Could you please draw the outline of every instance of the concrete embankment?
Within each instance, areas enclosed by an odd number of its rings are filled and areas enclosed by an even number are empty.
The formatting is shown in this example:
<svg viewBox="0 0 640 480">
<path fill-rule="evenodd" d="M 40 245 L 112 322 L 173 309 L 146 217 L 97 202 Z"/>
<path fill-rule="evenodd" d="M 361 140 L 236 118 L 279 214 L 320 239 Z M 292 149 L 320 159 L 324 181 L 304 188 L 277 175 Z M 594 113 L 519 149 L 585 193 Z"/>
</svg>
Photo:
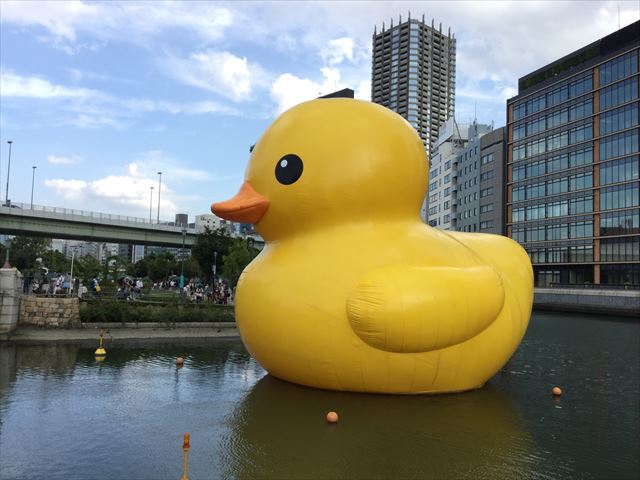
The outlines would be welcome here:
<svg viewBox="0 0 640 480">
<path fill-rule="evenodd" d="M 640 290 L 615 290 L 593 289 L 549 288 L 535 288 L 534 310 L 544 310 L 574 312 L 581 312 L 597 314 L 617 315 L 640 318 Z"/>
<path fill-rule="evenodd" d="M 12 342 L 48 342 L 53 341 L 68 342 L 97 339 L 100 329 L 104 329 L 104 336 L 106 340 L 156 340 L 160 341 L 175 339 L 201 339 L 239 336 L 235 323 L 225 322 L 206 322 L 190 323 L 186 322 L 178 325 L 155 323 L 84 323 L 81 328 L 44 328 L 20 326 L 10 334 L 8 340 Z"/>
</svg>

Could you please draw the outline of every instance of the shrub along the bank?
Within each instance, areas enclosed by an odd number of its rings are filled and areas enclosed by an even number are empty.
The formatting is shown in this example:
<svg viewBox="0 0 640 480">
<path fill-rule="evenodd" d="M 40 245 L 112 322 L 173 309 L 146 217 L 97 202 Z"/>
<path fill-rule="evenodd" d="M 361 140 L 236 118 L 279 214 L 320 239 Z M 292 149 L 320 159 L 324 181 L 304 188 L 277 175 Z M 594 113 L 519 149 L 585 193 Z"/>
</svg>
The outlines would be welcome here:
<svg viewBox="0 0 640 480">
<path fill-rule="evenodd" d="M 150 322 L 169 323 L 192 322 L 235 322 L 233 307 L 225 305 L 205 304 L 188 304 L 182 305 L 174 303 L 160 304 L 147 304 L 140 302 L 133 302 L 109 300 L 101 300 L 97 301 L 84 301 L 80 303 L 80 322 Z"/>
</svg>

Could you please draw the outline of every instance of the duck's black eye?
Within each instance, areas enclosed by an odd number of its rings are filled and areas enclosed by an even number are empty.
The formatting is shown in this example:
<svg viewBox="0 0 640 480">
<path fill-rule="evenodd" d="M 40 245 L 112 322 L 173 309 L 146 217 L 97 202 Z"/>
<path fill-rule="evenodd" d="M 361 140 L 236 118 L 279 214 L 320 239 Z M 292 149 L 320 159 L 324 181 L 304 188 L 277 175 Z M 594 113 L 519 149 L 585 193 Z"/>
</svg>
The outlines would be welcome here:
<svg viewBox="0 0 640 480">
<path fill-rule="evenodd" d="M 300 157 L 294 154 L 287 154 L 280 159 L 277 164 L 275 170 L 275 175 L 278 181 L 284 185 L 288 185 L 292 184 L 298 180 L 302 174 L 303 170 L 303 163 Z"/>
</svg>

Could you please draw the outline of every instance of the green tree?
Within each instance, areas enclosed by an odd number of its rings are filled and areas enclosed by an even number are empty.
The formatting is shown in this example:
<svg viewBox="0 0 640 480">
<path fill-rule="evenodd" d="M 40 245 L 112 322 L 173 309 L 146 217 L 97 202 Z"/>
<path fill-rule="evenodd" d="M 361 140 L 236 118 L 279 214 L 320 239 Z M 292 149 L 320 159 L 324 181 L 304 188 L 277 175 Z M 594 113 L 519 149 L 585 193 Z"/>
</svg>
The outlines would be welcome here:
<svg viewBox="0 0 640 480">
<path fill-rule="evenodd" d="M 56 250 L 48 250 L 41 255 L 42 261 L 42 266 L 48 268 L 50 272 L 65 273 L 70 272 L 71 259 L 62 253 Z"/>
<path fill-rule="evenodd" d="M 191 250 L 191 255 L 198 263 L 202 277 L 208 278 L 212 273 L 212 267 L 214 263 L 215 253 L 217 253 L 218 268 L 221 264 L 222 258 L 229 253 L 229 249 L 233 243 L 233 240 L 224 229 L 212 230 L 206 228 L 204 232 L 197 235 L 195 243 Z"/>
<path fill-rule="evenodd" d="M 167 279 L 171 273 L 174 267 L 173 263 L 167 256 L 161 255 L 163 256 L 158 256 L 150 260 L 148 266 L 148 277 L 154 282 L 158 282 Z"/>
<path fill-rule="evenodd" d="M 235 239 L 230 249 L 228 254 L 223 257 L 222 275 L 228 279 L 231 288 L 235 288 L 241 273 L 244 269 L 257 255 L 259 253 L 257 249 L 249 247 L 246 240 L 239 239 Z"/>
<path fill-rule="evenodd" d="M 74 271 L 77 271 L 77 274 L 83 281 L 86 285 L 94 276 L 98 276 L 103 270 L 103 266 L 97 259 L 90 255 L 85 255 L 76 261 L 74 265 Z"/>
<path fill-rule="evenodd" d="M 16 236 L 11 240 L 10 247 L 10 264 L 22 272 L 36 268 L 36 259 L 41 257 L 50 249 L 51 239 L 39 237 L 32 237 Z M 0 261 L 4 264 L 4 256 Z"/>
</svg>

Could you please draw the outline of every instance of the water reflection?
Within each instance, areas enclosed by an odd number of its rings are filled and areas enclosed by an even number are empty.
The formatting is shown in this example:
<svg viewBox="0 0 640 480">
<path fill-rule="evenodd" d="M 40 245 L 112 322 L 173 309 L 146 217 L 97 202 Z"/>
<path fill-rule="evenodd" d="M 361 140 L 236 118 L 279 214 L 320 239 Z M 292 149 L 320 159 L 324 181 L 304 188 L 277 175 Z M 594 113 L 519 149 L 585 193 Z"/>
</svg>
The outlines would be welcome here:
<svg viewBox="0 0 640 480">
<path fill-rule="evenodd" d="M 532 478 L 538 457 L 509 394 L 490 387 L 464 395 L 428 396 L 387 396 L 330 392 L 297 386 L 268 375 L 261 379 L 231 415 L 229 434 L 223 440 L 221 464 L 224 478 Z M 334 426 L 327 425 L 323 417 L 330 409 L 340 413 L 340 423 Z"/>
<path fill-rule="evenodd" d="M 582 316 L 535 314 L 522 344 L 508 364 L 481 390 L 460 395 L 402 397 L 340 393 L 299 387 L 271 377 L 247 354 L 239 340 L 213 339 L 168 343 L 107 341 L 105 362 L 95 362 L 96 341 L 68 344 L 22 345 L 0 344 L 0 476 L 2 480 L 51 478 L 84 479 L 101 475 L 112 480 L 181 478 L 183 432 L 191 432 L 190 479 L 226 478 L 639 478 L 640 467 L 640 323 L 620 323 Z M 340 412 L 340 424 L 328 427 L 323 418 L 328 410 Z M 552 385 L 560 385 L 565 393 L 559 400 L 549 395 Z M 185 357 L 184 368 L 176 369 L 175 358 Z"/>
</svg>

